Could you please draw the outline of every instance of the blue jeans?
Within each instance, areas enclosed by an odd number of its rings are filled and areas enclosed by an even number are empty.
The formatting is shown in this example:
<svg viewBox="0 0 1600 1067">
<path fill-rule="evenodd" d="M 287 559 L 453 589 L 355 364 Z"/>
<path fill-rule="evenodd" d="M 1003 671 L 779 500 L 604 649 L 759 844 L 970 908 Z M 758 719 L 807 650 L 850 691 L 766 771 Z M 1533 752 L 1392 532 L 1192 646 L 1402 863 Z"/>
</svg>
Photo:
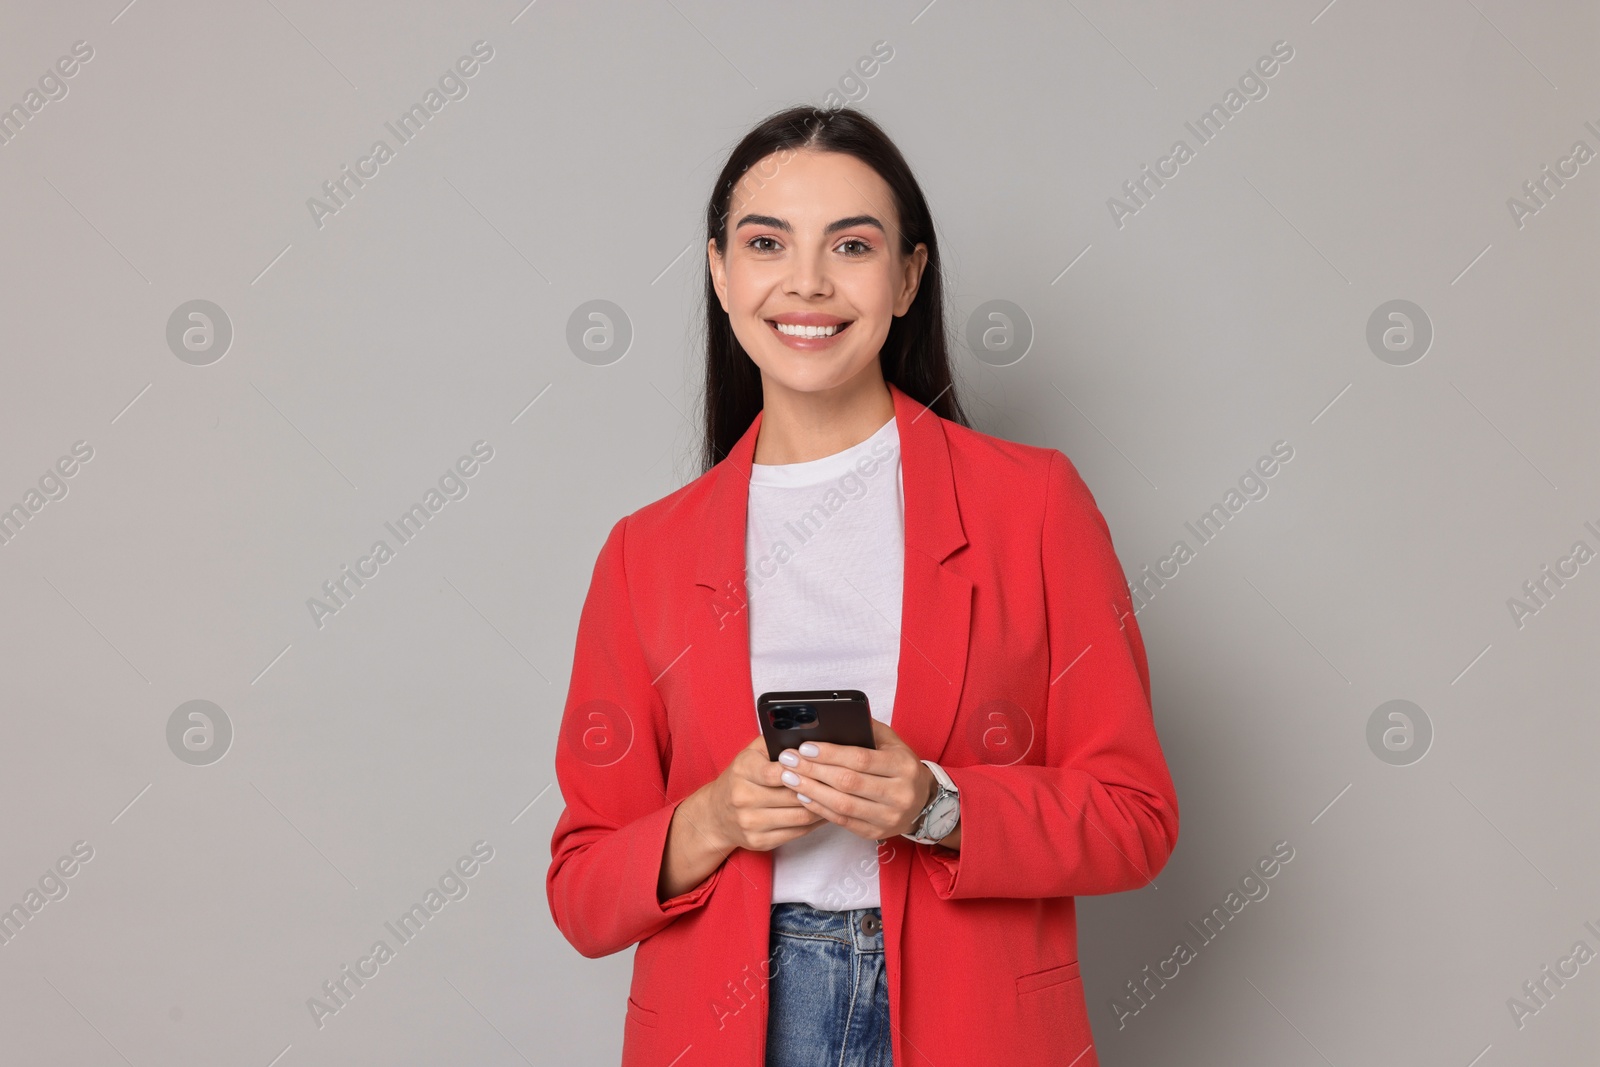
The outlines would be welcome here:
<svg viewBox="0 0 1600 1067">
<path fill-rule="evenodd" d="M 773 903 L 771 913 L 769 1004 L 766 1067 L 892 1067 L 887 981 L 881 911 L 878 907 L 836 911 L 820 910 L 800 902 Z"/>
</svg>

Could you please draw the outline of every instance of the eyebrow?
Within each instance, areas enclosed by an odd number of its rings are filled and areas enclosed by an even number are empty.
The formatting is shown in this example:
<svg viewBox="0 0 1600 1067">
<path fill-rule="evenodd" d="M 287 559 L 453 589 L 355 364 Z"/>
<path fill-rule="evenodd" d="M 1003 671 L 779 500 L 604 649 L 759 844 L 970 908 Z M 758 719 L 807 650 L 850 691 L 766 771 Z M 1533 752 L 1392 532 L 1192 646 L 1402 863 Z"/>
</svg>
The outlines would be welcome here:
<svg viewBox="0 0 1600 1067">
<path fill-rule="evenodd" d="M 866 226 L 874 227 L 886 234 L 887 230 L 876 217 L 869 215 L 858 215 L 837 220 L 827 225 L 824 230 L 825 236 L 842 230 Z M 746 214 L 735 225 L 736 230 L 746 225 L 758 225 L 776 229 L 792 234 L 794 229 L 787 221 L 776 217 L 756 214 Z"/>
</svg>

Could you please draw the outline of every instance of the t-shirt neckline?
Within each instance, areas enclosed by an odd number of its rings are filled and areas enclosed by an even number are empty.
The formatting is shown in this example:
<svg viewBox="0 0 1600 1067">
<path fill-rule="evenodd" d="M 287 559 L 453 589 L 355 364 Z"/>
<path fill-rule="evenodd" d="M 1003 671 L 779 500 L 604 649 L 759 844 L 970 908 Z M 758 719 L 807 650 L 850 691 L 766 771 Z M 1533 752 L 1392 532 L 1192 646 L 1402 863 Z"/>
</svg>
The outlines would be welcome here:
<svg viewBox="0 0 1600 1067">
<path fill-rule="evenodd" d="M 814 460 L 784 464 L 751 464 L 751 486 L 796 487 L 811 486 L 837 478 L 855 466 L 856 462 L 880 441 L 898 442 L 896 418 L 892 417 L 868 438 L 846 449 Z"/>
</svg>

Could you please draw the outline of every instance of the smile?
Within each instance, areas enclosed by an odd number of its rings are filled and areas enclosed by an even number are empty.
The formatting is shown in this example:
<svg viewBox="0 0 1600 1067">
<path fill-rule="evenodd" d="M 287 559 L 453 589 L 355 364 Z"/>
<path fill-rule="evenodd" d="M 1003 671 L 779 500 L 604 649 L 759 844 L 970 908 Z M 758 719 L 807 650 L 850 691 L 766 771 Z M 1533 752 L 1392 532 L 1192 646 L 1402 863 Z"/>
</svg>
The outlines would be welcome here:
<svg viewBox="0 0 1600 1067">
<path fill-rule="evenodd" d="M 771 325 L 780 333 L 786 336 L 800 338 L 822 338 L 834 336 L 848 328 L 851 323 L 847 322 L 831 326 L 806 326 L 772 322 Z"/>
</svg>

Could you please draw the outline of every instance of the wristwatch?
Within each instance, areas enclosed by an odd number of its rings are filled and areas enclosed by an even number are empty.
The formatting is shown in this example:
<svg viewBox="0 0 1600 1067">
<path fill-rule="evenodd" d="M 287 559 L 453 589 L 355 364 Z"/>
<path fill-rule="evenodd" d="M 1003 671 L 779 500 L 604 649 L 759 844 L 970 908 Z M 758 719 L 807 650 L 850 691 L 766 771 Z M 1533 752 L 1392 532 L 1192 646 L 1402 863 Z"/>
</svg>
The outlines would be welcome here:
<svg viewBox="0 0 1600 1067">
<path fill-rule="evenodd" d="M 901 835 L 917 843 L 935 844 L 953 832 L 960 820 L 959 790 L 944 769 L 934 762 L 924 759 L 923 763 L 930 769 L 936 780 L 938 787 L 934 795 L 920 813 L 911 831 Z"/>
</svg>

